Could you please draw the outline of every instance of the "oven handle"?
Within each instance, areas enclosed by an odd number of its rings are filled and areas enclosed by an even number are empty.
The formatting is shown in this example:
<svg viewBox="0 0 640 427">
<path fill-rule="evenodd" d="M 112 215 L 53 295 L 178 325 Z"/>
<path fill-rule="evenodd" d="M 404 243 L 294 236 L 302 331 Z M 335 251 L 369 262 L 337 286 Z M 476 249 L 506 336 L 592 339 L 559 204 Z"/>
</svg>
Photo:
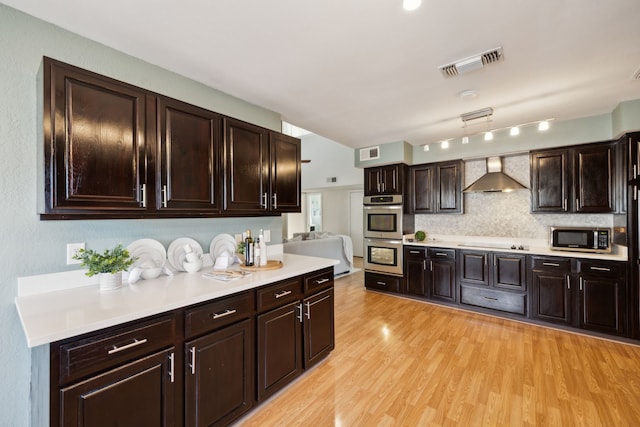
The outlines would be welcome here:
<svg viewBox="0 0 640 427">
<path fill-rule="evenodd" d="M 368 242 L 382 244 L 386 243 L 396 245 L 403 245 L 403 241 L 401 240 L 396 240 L 380 238 L 364 238 L 365 242 Z"/>
</svg>

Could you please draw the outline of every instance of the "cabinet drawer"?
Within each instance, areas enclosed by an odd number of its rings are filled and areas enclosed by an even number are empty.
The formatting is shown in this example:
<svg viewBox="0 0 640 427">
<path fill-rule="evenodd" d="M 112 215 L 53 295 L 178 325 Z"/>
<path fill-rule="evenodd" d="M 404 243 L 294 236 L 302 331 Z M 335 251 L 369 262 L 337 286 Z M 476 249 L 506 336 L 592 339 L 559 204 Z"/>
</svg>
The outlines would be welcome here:
<svg viewBox="0 0 640 427">
<path fill-rule="evenodd" d="M 174 316 L 167 316 L 138 324 L 98 334 L 61 344 L 59 349 L 60 361 L 60 380 L 61 384 L 71 380 L 121 364 L 125 362 L 145 355 L 171 345 L 176 333 L 176 324 Z"/>
<path fill-rule="evenodd" d="M 424 247 L 410 246 L 405 246 L 404 249 L 404 255 L 405 259 L 417 259 L 422 260 L 426 258 L 427 250 L 428 249 Z"/>
<path fill-rule="evenodd" d="M 526 295 L 519 293 L 497 291 L 497 290 L 472 287 L 461 285 L 460 290 L 460 295 L 461 303 L 519 314 L 526 315 Z"/>
<path fill-rule="evenodd" d="M 257 310 L 262 311 L 282 305 L 302 298 L 302 281 L 300 276 L 295 278 L 286 280 L 258 289 L 256 293 L 257 302 Z"/>
<path fill-rule="evenodd" d="M 537 257 L 533 256 L 535 257 L 531 257 L 531 265 L 533 269 L 556 270 L 562 272 L 571 273 L 571 260 L 569 259 L 558 258 L 544 257 Z"/>
<path fill-rule="evenodd" d="M 402 286 L 402 282 L 403 278 L 401 277 L 382 275 L 371 273 L 365 273 L 365 286 L 368 288 L 389 291 L 398 293 L 401 292 Z"/>
<path fill-rule="evenodd" d="M 304 293 L 306 294 L 315 292 L 324 289 L 331 287 L 334 283 L 334 271 L 333 267 L 329 267 L 318 272 L 305 276 L 304 281 Z"/>
<path fill-rule="evenodd" d="M 455 260 L 455 250 L 453 249 L 430 248 L 429 248 L 428 251 L 428 257 L 431 259 L 442 259 Z"/>
<path fill-rule="evenodd" d="M 614 277 L 623 277 L 626 269 L 626 262 L 616 262 L 596 260 L 590 260 L 580 259 L 578 262 L 578 272 L 584 274 L 591 274 L 606 275 Z"/>
<path fill-rule="evenodd" d="M 185 334 L 187 338 L 220 328 L 250 316 L 253 308 L 253 293 L 249 292 L 229 297 L 226 297 L 185 311 Z"/>
</svg>

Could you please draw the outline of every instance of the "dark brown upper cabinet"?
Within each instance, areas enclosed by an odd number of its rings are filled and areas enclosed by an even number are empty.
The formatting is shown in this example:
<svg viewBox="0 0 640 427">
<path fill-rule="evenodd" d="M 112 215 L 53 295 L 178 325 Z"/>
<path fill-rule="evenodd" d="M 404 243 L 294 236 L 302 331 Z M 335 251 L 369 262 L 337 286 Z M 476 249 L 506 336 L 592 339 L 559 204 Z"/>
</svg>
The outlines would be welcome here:
<svg viewBox="0 0 640 427">
<path fill-rule="evenodd" d="M 158 218 L 177 217 L 208 217 L 241 215 L 275 215 L 284 212 L 300 212 L 301 188 L 301 140 L 234 119 L 45 57 L 44 70 L 45 207 L 40 219 Z"/>
<path fill-rule="evenodd" d="M 200 211 L 214 213 L 219 212 L 219 196 L 220 180 L 218 172 L 221 151 L 219 145 L 221 134 L 221 118 L 218 114 L 175 100 L 159 97 L 158 102 L 159 152 L 157 157 L 159 170 L 155 194 L 157 210 L 184 210 L 194 212 Z"/>
<path fill-rule="evenodd" d="M 464 174 L 464 163 L 460 160 L 418 165 L 410 167 L 409 179 L 410 183 L 409 208 L 411 213 L 463 213 L 463 206 L 462 189 Z"/>
<path fill-rule="evenodd" d="M 532 212 L 611 213 L 615 212 L 616 180 L 616 155 L 618 151 L 615 142 L 604 142 L 574 147 L 536 151 L 531 151 Z"/>
<path fill-rule="evenodd" d="M 387 195 L 402 195 L 404 190 L 405 177 L 406 171 L 406 165 L 402 164 L 394 164 L 382 166 L 372 167 L 364 169 L 364 196 Z"/>
<path fill-rule="evenodd" d="M 109 215 L 116 213 L 139 214 L 145 212 L 144 194 L 146 179 L 146 143 L 145 136 L 146 94 L 138 88 L 46 58 L 44 64 L 45 211 L 43 217 L 63 218 L 68 216 L 87 213 Z"/>
<path fill-rule="evenodd" d="M 301 146 L 299 139 L 276 133 L 242 121 L 224 117 L 224 202 L 223 209 L 225 214 L 252 215 L 257 213 L 274 214 L 285 212 L 300 212 Z"/>
</svg>

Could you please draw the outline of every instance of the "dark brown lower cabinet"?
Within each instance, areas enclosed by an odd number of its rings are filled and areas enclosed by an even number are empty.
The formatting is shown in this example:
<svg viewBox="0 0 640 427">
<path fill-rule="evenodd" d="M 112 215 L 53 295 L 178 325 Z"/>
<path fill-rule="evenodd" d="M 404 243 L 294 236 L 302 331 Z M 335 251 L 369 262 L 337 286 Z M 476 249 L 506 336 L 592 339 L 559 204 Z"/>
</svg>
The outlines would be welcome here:
<svg viewBox="0 0 640 427">
<path fill-rule="evenodd" d="M 616 335 L 624 335 L 627 330 L 626 283 L 625 270 L 621 263 L 587 260 L 579 260 L 578 289 L 579 326 L 584 329 Z"/>
<path fill-rule="evenodd" d="M 258 400 L 262 400 L 280 389 L 299 375 L 303 370 L 302 357 L 302 338 L 300 305 L 297 301 L 257 316 L 258 373 Z"/>
<path fill-rule="evenodd" d="M 571 272 L 571 264 L 570 260 L 551 257 L 537 257 L 531 257 L 531 273 L 530 277 L 531 289 L 531 314 L 533 318 L 550 322 L 569 325 L 572 323 Z"/>
<path fill-rule="evenodd" d="M 451 249 L 433 248 L 429 248 L 427 253 L 429 260 L 429 271 L 428 282 L 430 297 L 432 299 L 455 303 L 457 301 L 456 280 L 456 275 L 455 250 Z"/>
<path fill-rule="evenodd" d="M 174 400 L 176 396 L 176 384 L 173 380 L 173 348 L 136 360 L 124 365 L 63 388 L 60 391 L 60 404 L 61 410 L 60 425 L 67 426 L 99 427 L 104 426 L 174 426 Z"/>
<path fill-rule="evenodd" d="M 52 343 L 50 347 L 50 427 L 173 426 L 203 427 L 229 425 L 256 405 L 300 375 L 303 371 L 324 359 L 335 348 L 333 266 L 310 273 L 170 312 Z"/>
<path fill-rule="evenodd" d="M 185 415 L 186 425 L 195 427 L 206 426 L 223 426 L 249 410 L 252 406 L 253 398 L 253 344 L 252 323 L 250 319 L 245 320 L 186 343 L 185 362 L 186 366 L 185 383 Z"/>
</svg>

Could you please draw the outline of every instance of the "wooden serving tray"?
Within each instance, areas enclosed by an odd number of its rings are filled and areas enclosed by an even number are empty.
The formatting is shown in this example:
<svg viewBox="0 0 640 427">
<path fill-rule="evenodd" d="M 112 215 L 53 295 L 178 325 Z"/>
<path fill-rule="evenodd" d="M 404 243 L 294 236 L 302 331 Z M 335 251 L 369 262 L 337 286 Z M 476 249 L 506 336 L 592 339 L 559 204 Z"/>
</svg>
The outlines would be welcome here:
<svg viewBox="0 0 640 427">
<path fill-rule="evenodd" d="M 278 260 L 268 260 L 266 265 L 264 266 L 246 266 L 242 264 L 240 265 L 240 269 L 243 270 L 252 271 L 273 270 L 278 269 L 283 267 L 283 265 L 282 261 Z"/>
</svg>

